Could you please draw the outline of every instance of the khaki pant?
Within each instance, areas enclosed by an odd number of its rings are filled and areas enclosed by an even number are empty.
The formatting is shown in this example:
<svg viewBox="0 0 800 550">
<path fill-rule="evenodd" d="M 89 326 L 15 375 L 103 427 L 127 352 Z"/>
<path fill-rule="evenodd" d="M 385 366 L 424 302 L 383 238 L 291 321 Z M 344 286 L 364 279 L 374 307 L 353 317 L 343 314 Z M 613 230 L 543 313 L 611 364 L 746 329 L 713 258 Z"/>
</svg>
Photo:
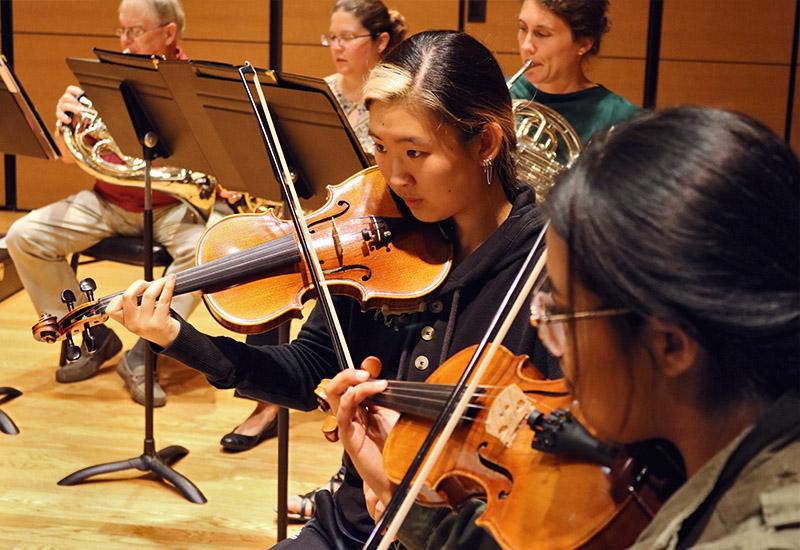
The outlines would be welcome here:
<svg viewBox="0 0 800 550">
<path fill-rule="evenodd" d="M 85 249 L 110 236 L 142 236 L 144 215 L 127 211 L 107 202 L 93 191 L 86 190 L 34 211 L 16 221 L 10 228 L 6 238 L 6 244 L 17 271 L 38 313 L 49 313 L 60 318 L 66 313 L 66 308 L 59 298 L 62 290 L 71 289 L 81 303 L 85 298 L 79 290 L 76 276 L 68 264 L 67 256 Z M 206 221 L 201 218 L 186 204 L 179 204 L 155 209 L 153 213 L 153 239 L 167 249 L 174 260 L 166 272 L 174 273 L 194 265 L 195 246 L 205 229 Z M 172 308 L 186 319 L 199 302 L 199 292 L 175 297 Z M 227 205 L 218 202 L 208 222 L 215 221 L 226 214 Z M 119 289 L 105 289 L 101 294 L 108 294 Z"/>
</svg>

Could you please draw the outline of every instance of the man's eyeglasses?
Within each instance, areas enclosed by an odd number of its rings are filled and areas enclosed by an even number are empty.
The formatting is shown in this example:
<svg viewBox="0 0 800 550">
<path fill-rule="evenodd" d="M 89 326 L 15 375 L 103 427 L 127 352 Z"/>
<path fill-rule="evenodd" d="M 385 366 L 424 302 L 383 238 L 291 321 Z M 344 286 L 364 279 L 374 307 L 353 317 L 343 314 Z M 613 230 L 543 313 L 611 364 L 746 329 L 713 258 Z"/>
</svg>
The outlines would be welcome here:
<svg viewBox="0 0 800 550">
<path fill-rule="evenodd" d="M 347 34 L 340 35 L 326 34 L 321 34 L 320 41 L 321 45 L 327 47 L 337 42 L 341 46 L 347 46 L 355 39 L 367 37 L 372 37 L 372 34 L 363 34 L 359 35 Z"/>
<path fill-rule="evenodd" d="M 164 27 L 170 23 L 164 23 L 150 29 L 146 29 L 140 26 L 126 27 L 119 27 L 115 29 L 115 35 L 120 38 L 126 35 L 130 38 L 135 40 L 145 34 L 152 31 Z"/>
<path fill-rule="evenodd" d="M 535 292 L 532 303 L 530 322 L 533 327 L 537 328 L 538 337 L 549 353 L 555 357 L 559 358 L 563 355 L 566 348 L 566 333 L 565 322 L 572 320 L 583 320 L 618 316 L 631 313 L 628 308 L 612 308 L 571 312 L 572 313 L 555 313 L 552 295 L 548 292 Z"/>
</svg>

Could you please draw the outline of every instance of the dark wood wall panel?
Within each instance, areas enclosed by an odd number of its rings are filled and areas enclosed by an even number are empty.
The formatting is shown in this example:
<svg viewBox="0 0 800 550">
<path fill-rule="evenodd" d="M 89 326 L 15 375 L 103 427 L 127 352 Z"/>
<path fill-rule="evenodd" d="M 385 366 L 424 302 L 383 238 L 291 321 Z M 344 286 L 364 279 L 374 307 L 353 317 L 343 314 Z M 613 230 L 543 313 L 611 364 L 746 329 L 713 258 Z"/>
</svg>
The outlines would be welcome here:
<svg viewBox="0 0 800 550">
<path fill-rule="evenodd" d="M 5 183 L 5 170 L 4 157 L 2 153 L 0 153 L 0 205 L 5 205 L 7 201 L 6 202 Z M 3 35 L 3 27 L 1 19 L 0 21 L 0 39 Z"/>
<path fill-rule="evenodd" d="M 790 142 L 796 153 L 800 154 L 800 69 L 797 69 L 795 76 L 794 103 L 792 112 L 793 114 Z"/>
<path fill-rule="evenodd" d="M 785 112 L 787 97 L 787 68 L 779 65 L 768 65 L 667 61 L 662 61 L 660 67 L 658 105 L 662 107 L 683 104 L 707 105 L 737 110 L 748 114 L 762 121 L 780 135 L 784 133 Z"/>
</svg>

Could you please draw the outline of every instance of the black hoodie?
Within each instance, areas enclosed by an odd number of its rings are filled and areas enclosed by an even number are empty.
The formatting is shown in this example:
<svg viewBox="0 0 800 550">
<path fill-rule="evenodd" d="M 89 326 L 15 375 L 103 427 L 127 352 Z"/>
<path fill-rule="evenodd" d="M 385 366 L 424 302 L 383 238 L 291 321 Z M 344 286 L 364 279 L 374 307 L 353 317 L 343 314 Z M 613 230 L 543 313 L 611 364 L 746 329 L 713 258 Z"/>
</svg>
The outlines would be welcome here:
<svg viewBox="0 0 800 550">
<path fill-rule="evenodd" d="M 418 313 L 385 317 L 379 313 L 361 311 L 358 303 L 346 297 L 338 297 L 334 300 L 355 366 L 369 355 L 377 356 L 384 366 L 380 377 L 407 380 L 424 380 L 446 359 L 462 349 L 479 343 L 498 307 L 539 234 L 542 225 L 533 202 L 533 193 L 526 189 L 516 197 L 509 217 L 480 247 L 453 269 L 443 285 L 428 297 Z M 251 346 L 227 337 L 212 337 L 202 334 L 184 321 L 174 343 L 162 352 L 204 373 L 212 385 L 221 388 L 236 388 L 244 395 L 295 409 L 312 410 L 317 404 L 313 391 L 322 379 L 334 377 L 339 369 L 321 309 L 316 307 L 292 344 L 278 346 Z M 348 461 L 348 471 L 343 485 L 336 494 L 338 515 L 345 530 L 358 537 L 367 535 L 372 525 L 364 504 L 360 478 Z M 528 354 L 548 378 L 560 377 L 557 365 L 549 360 L 528 321 L 528 308 L 522 308 L 503 344 L 515 354 Z"/>
</svg>

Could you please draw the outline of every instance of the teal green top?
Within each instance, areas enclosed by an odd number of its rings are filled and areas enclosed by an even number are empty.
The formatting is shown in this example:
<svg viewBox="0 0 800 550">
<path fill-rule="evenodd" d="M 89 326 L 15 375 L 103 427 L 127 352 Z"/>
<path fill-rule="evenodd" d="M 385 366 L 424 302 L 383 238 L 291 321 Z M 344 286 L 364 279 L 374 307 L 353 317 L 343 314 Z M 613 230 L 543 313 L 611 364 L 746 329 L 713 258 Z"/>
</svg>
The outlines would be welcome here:
<svg viewBox="0 0 800 550">
<path fill-rule="evenodd" d="M 537 89 L 523 75 L 515 83 L 510 90 L 512 99 L 532 99 L 553 109 L 566 118 L 578 134 L 584 145 L 595 132 L 607 129 L 619 122 L 631 117 L 642 110 L 622 97 L 613 93 L 601 85 L 591 87 L 577 92 L 562 94 L 550 94 Z"/>
</svg>

